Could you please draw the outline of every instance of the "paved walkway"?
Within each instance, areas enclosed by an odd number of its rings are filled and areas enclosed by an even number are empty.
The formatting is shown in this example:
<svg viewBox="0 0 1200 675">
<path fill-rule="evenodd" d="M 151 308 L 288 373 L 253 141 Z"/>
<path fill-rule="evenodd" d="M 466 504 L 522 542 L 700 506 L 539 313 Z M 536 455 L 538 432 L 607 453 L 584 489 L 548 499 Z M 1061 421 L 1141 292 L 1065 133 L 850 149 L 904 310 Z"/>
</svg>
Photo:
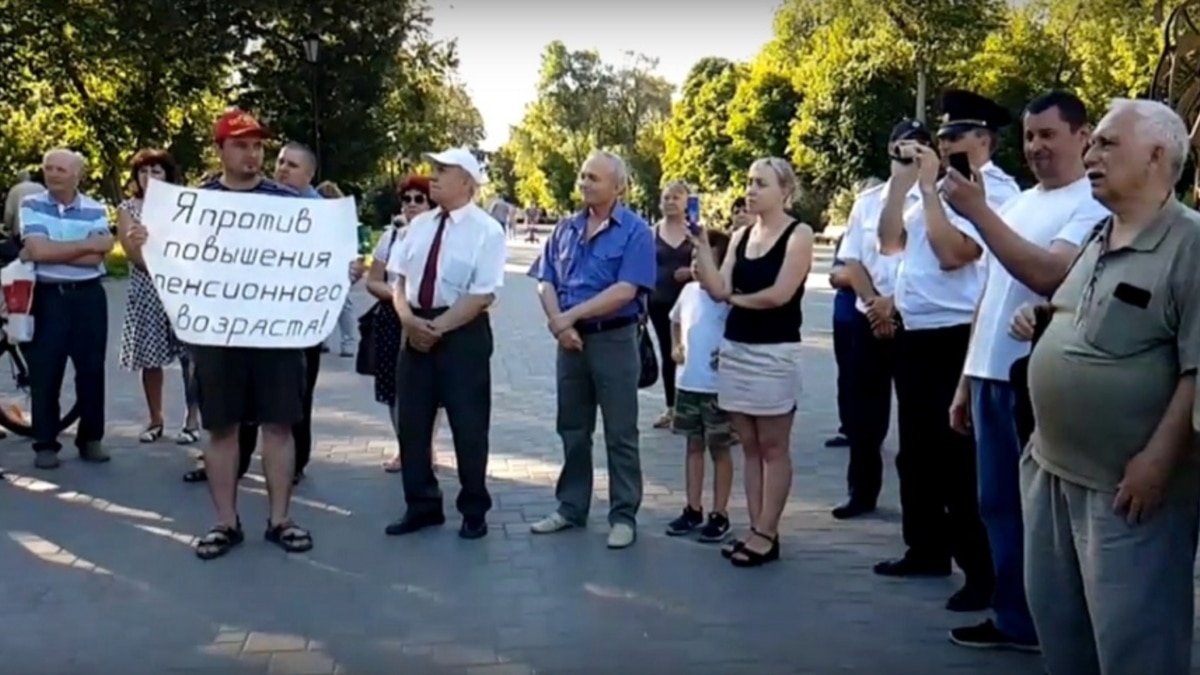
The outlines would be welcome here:
<svg viewBox="0 0 1200 675">
<path fill-rule="evenodd" d="M 212 524 L 206 489 L 179 482 L 190 463 L 184 451 L 166 442 L 150 446 L 136 443 L 144 413 L 137 379 L 110 364 L 110 447 L 116 459 L 103 467 L 67 461 L 58 472 L 33 472 L 28 445 L 14 439 L 0 443 L 0 461 L 11 473 L 0 489 L 0 654 L 6 672 L 34 675 L 84 672 L 443 674 L 611 673 L 941 675 L 1021 675 L 1041 672 L 1036 658 L 965 651 L 946 642 L 946 629 L 979 617 L 951 615 L 940 606 L 962 579 L 899 582 L 873 576 L 871 564 L 901 551 L 892 477 L 884 492 L 885 511 L 875 519 L 835 524 L 827 510 L 842 497 L 845 451 L 825 449 L 821 442 L 836 429 L 828 296 L 823 276 L 815 276 L 806 306 L 805 388 L 794 443 L 796 481 L 785 521 L 784 562 L 758 570 L 733 570 L 711 547 L 661 536 L 662 526 L 682 508 L 681 442 L 649 425 L 662 409 L 659 390 L 641 394 L 646 487 L 639 544 L 618 553 L 604 548 L 606 485 L 600 477 L 591 529 L 534 539 L 527 525 L 550 511 L 561 449 L 554 434 L 553 348 L 529 279 L 513 274 L 494 313 L 496 336 L 491 535 L 478 543 L 457 539 L 455 517 L 445 529 L 405 539 L 385 538 L 381 529 L 402 507 L 400 480 L 379 470 L 395 445 L 382 409 L 372 401 L 370 381 L 352 374 L 351 360 L 327 356 L 317 394 L 315 459 L 296 501 L 296 517 L 315 532 L 317 547 L 309 555 L 288 557 L 256 536 L 266 517 L 261 476 L 253 475 L 243 483 L 243 519 L 251 536 L 246 545 L 226 559 L 203 564 L 192 555 L 189 540 Z M 177 371 L 170 378 L 169 405 L 173 413 L 182 406 Z M 110 285 L 112 307 L 121 307 L 123 285 Z M 513 263 L 528 261 L 530 249 L 512 248 Z M 448 481 L 449 515 L 455 486 Z M 121 316 L 113 309 L 114 337 Z"/>
</svg>

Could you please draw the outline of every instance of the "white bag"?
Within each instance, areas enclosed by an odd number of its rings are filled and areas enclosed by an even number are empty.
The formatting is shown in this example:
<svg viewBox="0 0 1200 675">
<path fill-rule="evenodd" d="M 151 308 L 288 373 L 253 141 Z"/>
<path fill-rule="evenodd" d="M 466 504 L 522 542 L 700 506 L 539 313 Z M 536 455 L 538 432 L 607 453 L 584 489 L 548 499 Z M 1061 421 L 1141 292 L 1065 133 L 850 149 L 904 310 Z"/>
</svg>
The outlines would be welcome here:
<svg viewBox="0 0 1200 675">
<path fill-rule="evenodd" d="M 31 313 L 33 297 L 36 283 L 35 265 L 17 259 L 0 269 L 0 283 L 7 312 L 7 322 L 4 329 L 8 342 L 15 344 L 32 341 L 34 334 L 34 319 Z"/>
</svg>

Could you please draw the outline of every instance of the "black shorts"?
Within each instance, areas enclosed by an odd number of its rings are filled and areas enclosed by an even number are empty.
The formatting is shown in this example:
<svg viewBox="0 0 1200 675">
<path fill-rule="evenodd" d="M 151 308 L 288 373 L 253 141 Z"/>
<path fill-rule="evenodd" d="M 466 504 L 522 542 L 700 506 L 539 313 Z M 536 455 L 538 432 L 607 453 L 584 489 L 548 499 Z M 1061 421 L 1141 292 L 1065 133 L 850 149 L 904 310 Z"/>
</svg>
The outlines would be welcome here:
<svg viewBox="0 0 1200 675">
<path fill-rule="evenodd" d="M 223 430 L 243 424 L 293 425 L 304 418 L 304 395 L 306 387 L 306 363 L 303 349 L 266 349 L 204 346 L 191 346 L 202 425 L 207 430 Z"/>
</svg>

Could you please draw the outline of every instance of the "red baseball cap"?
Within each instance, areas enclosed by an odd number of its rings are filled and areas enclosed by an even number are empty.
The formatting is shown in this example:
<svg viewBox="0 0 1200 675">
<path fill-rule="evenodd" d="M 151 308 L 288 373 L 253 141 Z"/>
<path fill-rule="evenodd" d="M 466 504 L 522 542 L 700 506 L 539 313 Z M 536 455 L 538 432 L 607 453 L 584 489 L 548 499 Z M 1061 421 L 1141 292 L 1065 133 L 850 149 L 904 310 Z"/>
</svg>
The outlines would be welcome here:
<svg viewBox="0 0 1200 675">
<path fill-rule="evenodd" d="M 270 136 L 269 132 L 251 115 L 237 108 L 231 108 L 221 115 L 216 121 L 213 132 L 214 142 L 218 144 L 230 138 L 254 137 L 265 138 Z"/>
</svg>

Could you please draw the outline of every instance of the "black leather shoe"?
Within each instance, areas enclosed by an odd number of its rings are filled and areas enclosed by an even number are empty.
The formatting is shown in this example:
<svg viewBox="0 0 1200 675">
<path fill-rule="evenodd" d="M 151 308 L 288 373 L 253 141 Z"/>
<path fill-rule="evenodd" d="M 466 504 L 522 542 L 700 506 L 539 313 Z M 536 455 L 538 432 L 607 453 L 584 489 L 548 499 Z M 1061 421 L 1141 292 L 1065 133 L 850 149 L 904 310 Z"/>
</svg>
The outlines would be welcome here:
<svg viewBox="0 0 1200 675">
<path fill-rule="evenodd" d="M 975 612 L 984 611 L 991 608 L 993 594 L 992 589 L 981 584 L 967 583 L 958 591 L 951 596 L 946 603 L 945 608 L 953 612 Z"/>
<path fill-rule="evenodd" d="M 840 448 L 849 447 L 850 443 L 848 438 L 841 434 L 835 436 L 826 440 L 824 444 L 825 448 Z"/>
<path fill-rule="evenodd" d="M 486 522 L 483 518 L 463 518 L 459 532 L 460 539 L 473 540 L 485 537 L 488 533 L 488 526 Z"/>
<path fill-rule="evenodd" d="M 949 560 L 942 562 L 921 559 L 908 555 L 899 559 L 881 562 L 875 565 L 874 570 L 877 575 L 892 577 L 943 577 L 950 576 L 952 571 Z"/>
<path fill-rule="evenodd" d="M 832 510 L 831 514 L 835 519 L 842 520 L 850 519 L 874 512 L 877 507 L 873 504 L 864 503 L 851 500 L 836 507 Z"/>
<path fill-rule="evenodd" d="M 446 522 L 443 514 L 434 514 L 418 515 L 406 513 L 403 517 L 389 524 L 385 529 L 385 533 L 390 536 L 401 536 L 417 532 L 426 528 L 440 526 Z"/>
</svg>

